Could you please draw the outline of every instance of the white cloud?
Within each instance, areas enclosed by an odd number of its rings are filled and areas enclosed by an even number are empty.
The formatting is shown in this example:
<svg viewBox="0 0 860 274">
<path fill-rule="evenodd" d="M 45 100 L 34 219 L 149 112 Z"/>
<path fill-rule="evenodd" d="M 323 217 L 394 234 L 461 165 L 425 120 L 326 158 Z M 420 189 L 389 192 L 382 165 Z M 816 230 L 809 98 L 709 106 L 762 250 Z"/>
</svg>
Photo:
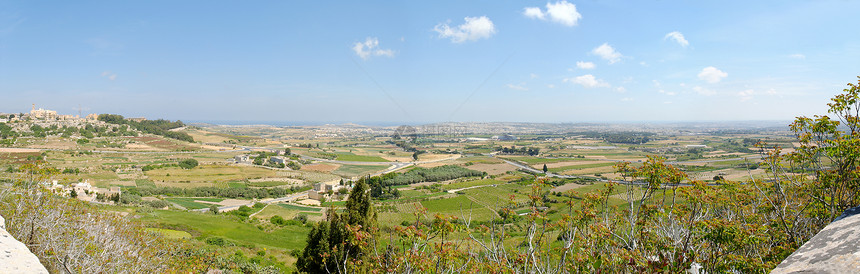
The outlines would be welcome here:
<svg viewBox="0 0 860 274">
<path fill-rule="evenodd" d="M 110 81 L 116 80 L 117 76 L 116 74 L 109 71 L 105 71 L 101 73 L 102 78 L 103 77 L 107 77 Z"/>
<path fill-rule="evenodd" d="M 707 96 L 711 96 L 716 94 L 716 92 L 699 86 L 695 86 L 693 89 L 695 92 L 701 95 Z"/>
<path fill-rule="evenodd" d="M 798 59 L 805 59 L 806 57 L 805 55 L 801 54 L 797 53 L 799 54 L 793 54 L 789 55 L 789 58 Z"/>
<path fill-rule="evenodd" d="M 671 39 L 673 40 L 683 47 L 688 47 L 689 43 L 685 38 L 682 33 L 681 33 L 677 31 L 674 31 L 669 33 L 664 36 L 664 40 L 667 39 Z"/>
<path fill-rule="evenodd" d="M 617 87 L 615 90 L 617 91 L 615 92 L 624 93 L 626 92 L 626 88 L 624 87 Z"/>
<path fill-rule="evenodd" d="M 452 27 L 447 23 L 439 24 L 433 28 L 438 33 L 441 38 L 450 38 L 453 43 L 460 43 L 468 41 L 475 41 L 491 37 L 496 31 L 494 24 L 489 18 L 485 16 L 479 17 L 465 17 L 465 23 L 458 26 Z"/>
<path fill-rule="evenodd" d="M 569 27 L 576 26 L 578 22 L 578 20 L 582 18 L 581 14 L 577 12 L 576 6 L 566 1 L 561 1 L 553 3 L 547 3 L 545 12 L 538 7 L 526 7 L 523 14 L 527 17 L 542 20 L 550 19 L 552 21 Z"/>
<path fill-rule="evenodd" d="M 592 53 L 604 59 L 609 61 L 610 65 L 619 61 L 623 55 L 618 52 L 612 47 L 607 43 L 605 43 L 600 46 L 592 50 Z"/>
<path fill-rule="evenodd" d="M 524 11 L 524 15 L 527 17 L 537 19 L 541 19 L 541 20 L 545 19 L 545 15 L 543 11 L 538 7 L 526 7 Z"/>
<path fill-rule="evenodd" d="M 720 82 L 723 78 L 727 78 L 728 74 L 712 66 L 710 66 L 705 68 L 698 74 L 698 78 L 705 81 L 709 83 L 715 83 Z"/>
<path fill-rule="evenodd" d="M 586 88 L 605 87 L 610 87 L 610 85 L 604 81 L 596 78 L 596 77 L 590 74 L 579 76 L 572 78 L 565 78 L 563 82 L 569 82 L 579 84 Z"/>
<path fill-rule="evenodd" d="M 539 75 L 535 74 L 536 73 L 531 73 L 530 76 L 531 79 L 534 79 L 539 78 Z"/>
<path fill-rule="evenodd" d="M 620 99 L 622 101 L 633 101 L 633 98 L 629 97 L 625 97 Z"/>
<path fill-rule="evenodd" d="M 522 91 L 526 91 L 530 90 L 522 83 L 518 85 L 512 84 L 507 84 L 506 86 L 511 89 L 516 90 Z"/>
<path fill-rule="evenodd" d="M 777 93 L 777 91 L 773 88 L 768 89 L 766 92 L 768 95 L 776 95 Z"/>
<path fill-rule="evenodd" d="M 548 84 L 547 87 L 551 89 L 555 88 L 556 86 L 553 84 Z"/>
<path fill-rule="evenodd" d="M 577 61 L 576 66 L 580 69 L 593 69 L 597 66 L 592 62 L 589 62 Z"/>
<path fill-rule="evenodd" d="M 666 91 L 662 89 L 658 90 L 659 93 L 664 94 L 669 96 L 673 96 L 677 94 L 677 93 L 669 91 Z"/>
<path fill-rule="evenodd" d="M 355 53 L 361 58 L 365 60 L 369 59 L 372 56 L 380 56 L 393 57 L 395 53 L 389 49 L 380 49 L 378 39 L 374 37 L 367 37 L 365 42 L 356 42 L 352 48 Z"/>
<path fill-rule="evenodd" d="M 754 94 L 755 94 L 754 90 L 750 89 L 743 91 L 737 93 L 741 100 L 741 102 L 744 102 L 752 99 Z"/>
</svg>

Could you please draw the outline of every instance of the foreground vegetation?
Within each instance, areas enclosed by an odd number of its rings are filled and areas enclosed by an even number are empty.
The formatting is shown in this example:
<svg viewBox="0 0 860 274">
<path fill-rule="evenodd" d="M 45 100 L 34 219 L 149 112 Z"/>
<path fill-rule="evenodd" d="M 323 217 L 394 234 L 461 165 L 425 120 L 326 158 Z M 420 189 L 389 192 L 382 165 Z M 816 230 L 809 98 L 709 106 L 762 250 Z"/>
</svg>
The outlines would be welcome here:
<svg viewBox="0 0 860 274">
<path fill-rule="evenodd" d="M 718 184 L 710 184 L 697 180 L 687 180 L 687 174 L 657 157 L 650 157 L 640 166 L 622 163 L 615 166 L 626 184 L 610 183 L 586 195 L 567 194 L 565 213 L 558 219 L 548 218 L 549 187 L 543 179 L 534 181 L 529 196 L 530 212 L 521 223 L 527 228 L 519 231 L 514 224 L 517 214 L 503 214 L 500 222 L 474 224 L 468 214 L 462 217 L 438 214 L 430 218 L 419 210 L 413 223 L 405 223 L 387 231 L 380 230 L 375 222 L 377 216 L 366 194 L 364 182 L 360 182 L 352 194 L 343 214 L 331 214 L 327 222 L 320 223 L 308 237 L 308 245 L 299 261 L 299 269 L 308 272 L 364 272 L 371 269 L 383 272 L 425 273 L 494 272 L 536 273 L 577 272 L 683 272 L 691 268 L 702 268 L 707 272 L 733 272 L 756 273 L 769 271 L 845 210 L 860 203 L 857 184 L 860 131 L 860 86 L 851 83 L 846 91 L 832 100 L 830 111 L 838 120 L 823 116 L 812 118 L 800 117 L 791 125 L 801 146 L 796 152 L 782 154 L 780 149 L 760 142 L 768 179 L 737 182 L 720 180 Z M 625 203 L 613 205 L 609 202 L 612 195 L 621 195 Z"/>
<path fill-rule="evenodd" d="M 777 134 L 713 131 L 708 136 L 586 131 L 555 134 L 521 135 L 517 140 L 468 141 L 448 136 L 368 137 L 317 139 L 304 135 L 278 142 L 234 133 L 208 134 L 198 128 L 188 132 L 227 144 L 269 145 L 255 153 L 270 156 L 286 144 L 295 145 L 287 157 L 304 160 L 302 170 L 226 163 L 226 159 L 246 152 L 234 151 L 185 151 L 200 145 L 150 136 L 132 137 L 144 132 L 118 117 L 105 117 L 117 124 L 91 131 L 105 133 L 72 141 L 62 135 L 75 130 L 57 128 L 31 128 L 25 135 L 0 126 L 8 140 L 0 146 L 67 147 L 71 149 L 31 152 L 1 153 L 0 213 L 9 220 L 9 232 L 26 243 L 53 272 L 205 272 L 213 268 L 244 273 L 291 272 L 406 272 L 411 273 L 494 272 L 520 273 L 641 272 L 679 272 L 698 267 L 710 272 L 768 272 L 843 211 L 860 203 L 857 186 L 860 92 L 854 83 L 844 93 L 831 100 L 830 116 L 800 117 L 791 126 L 791 138 Z M 314 182 L 341 180 L 342 185 L 355 185 L 347 200 L 323 203 L 328 208 L 293 204 L 264 204 L 255 199 L 282 197 L 309 189 Z M 119 186 L 124 194 L 95 200 L 112 205 L 92 205 L 37 186 L 53 180 L 66 184 L 88 181 L 99 187 Z M 358 161 L 379 163 L 412 161 L 409 167 L 377 177 L 363 177 L 352 183 L 349 177 L 386 169 L 380 165 L 353 165 Z M 100 155 L 94 148 L 120 148 L 125 144 L 150 145 L 162 144 L 153 155 L 122 150 Z M 501 158 L 558 174 L 575 175 L 570 178 L 548 178 L 513 168 Z M 247 204 L 229 212 L 219 212 L 217 205 L 226 199 Z M 350 162 L 311 163 L 300 155 L 321 156 Z M 180 129 L 178 122 L 162 121 L 164 128 Z M 192 212 L 179 209 L 206 209 L 210 212 Z M 347 188 L 331 195 L 346 196 Z M 252 128 L 269 137 L 267 129 Z M 444 159 L 441 163 L 417 159 Z"/>
</svg>

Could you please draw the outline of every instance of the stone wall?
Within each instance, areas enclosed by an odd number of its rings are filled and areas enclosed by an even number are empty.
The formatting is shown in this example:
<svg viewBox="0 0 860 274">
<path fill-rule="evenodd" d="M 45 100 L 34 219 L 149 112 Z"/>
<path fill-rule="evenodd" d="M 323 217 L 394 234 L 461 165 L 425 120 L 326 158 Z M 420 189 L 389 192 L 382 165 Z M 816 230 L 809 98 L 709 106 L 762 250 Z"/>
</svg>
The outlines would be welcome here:
<svg viewBox="0 0 860 274">
<path fill-rule="evenodd" d="M 30 252 L 26 245 L 18 241 L 10 234 L 6 231 L 5 220 L 1 215 L 0 218 L 0 273 L 49 273 L 40 262 L 36 255 Z"/>
</svg>

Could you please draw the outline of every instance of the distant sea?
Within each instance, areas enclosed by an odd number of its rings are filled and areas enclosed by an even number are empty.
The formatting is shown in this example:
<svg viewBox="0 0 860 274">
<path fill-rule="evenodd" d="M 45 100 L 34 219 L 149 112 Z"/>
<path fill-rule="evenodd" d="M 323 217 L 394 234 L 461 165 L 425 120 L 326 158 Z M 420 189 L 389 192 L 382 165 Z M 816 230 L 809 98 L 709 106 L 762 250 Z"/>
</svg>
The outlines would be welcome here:
<svg viewBox="0 0 860 274">
<path fill-rule="evenodd" d="M 383 122 L 366 122 L 344 121 L 311 122 L 305 121 L 253 121 L 249 120 L 245 121 L 239 120 L 240 121 L 232 120 L 183 120 L 183 122 L 187 124 L 202 123 L 218 125 L 260 125 L 283 126 L 313 126 L 330 125 L 353 124 L 368 126 L 380 126 L 384 127 L 404 125 L 420 125 L 420 124 L 413 123 Z"/>
</svg>

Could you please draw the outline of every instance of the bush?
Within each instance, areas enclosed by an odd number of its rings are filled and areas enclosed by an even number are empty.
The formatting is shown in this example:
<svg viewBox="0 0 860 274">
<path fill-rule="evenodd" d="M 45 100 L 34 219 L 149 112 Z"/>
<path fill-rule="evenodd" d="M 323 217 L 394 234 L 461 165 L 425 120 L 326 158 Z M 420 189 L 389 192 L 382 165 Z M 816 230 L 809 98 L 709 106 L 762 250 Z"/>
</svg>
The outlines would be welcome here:
<svg viewBox="0 0 860 274">
<path fill-rule="evenodd" d="M 163 208 L 168 207 L 170 203 L 162 200 L 156 200 L 152 201 L 148 201 L 144 202 L 144 204 L 150 207 L 155 208 Z"/>
<path fill-rule="evenodd" d="M 287 220 L 278 215 L 277 215 L 270 217 L 270 222 L 273 224 L 281 226 L 283 226 L 287 224 Z"/>
<path fill-rule="evenodd" d="M 198 161 L 194 159 L 189 158 L 179 162 L 178 166 L 184 169 L 191 169 L 198 166 Z"/>
<path fill-rule="evenodd" d="M 231 246 L 235 245 L 233 244 L 229 241 L 221 237 L 210 237 L 205 240 L 206 243 L 210 245 L 220 246 L 222 247 L 227 246 Z"/>
<path fill-rule="evenodd" d="M 307 223 L 308 219 L 308 218 L 307 214 L 301 214 L 301 213 L 292 219 L 301 222 L 303 224 Z"/>
</svg>

